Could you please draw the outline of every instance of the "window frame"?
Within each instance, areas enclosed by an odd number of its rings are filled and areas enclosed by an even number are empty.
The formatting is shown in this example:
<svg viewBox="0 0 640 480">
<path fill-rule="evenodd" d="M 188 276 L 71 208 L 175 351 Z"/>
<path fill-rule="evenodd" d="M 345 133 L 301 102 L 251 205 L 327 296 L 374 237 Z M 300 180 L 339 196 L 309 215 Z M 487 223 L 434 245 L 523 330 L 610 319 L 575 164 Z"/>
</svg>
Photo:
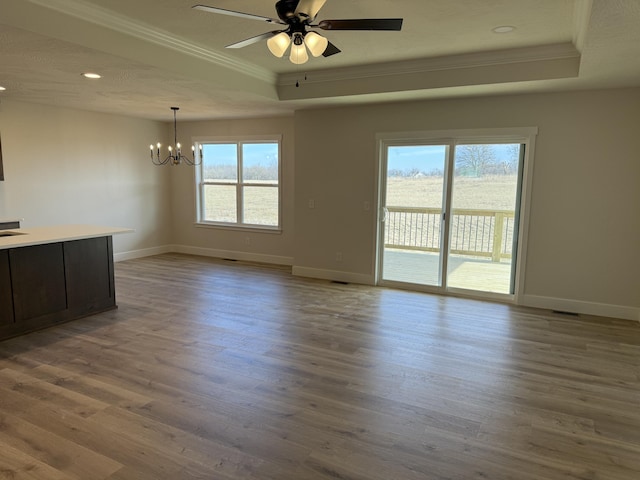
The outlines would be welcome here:
<svg viewBox="0 0 640 480">
<path fill-rule="evenodd" d="M 236 145 L 237 175 L 236 180 L 227 180 L 205 181 L 203 175 L 204 161 L 195 167 L 196 213 L 196 225 L 227 229 L 252 230 L 278 232 L 282 232 L 282 135 L 252 136 L 246 136 L 201 137 L 194 139 L 196 150 L 207 144 L 232 144 Z M 243 146 L 253 144 L 277 144 L 277 184 L 257 181 L 245 182 L 243 176 Z M 268 225 L 249 223 L 244 223 L 244 189 L 247 187 L 272 188 L 277 189 L 277 225 Z M 236 222 L 231 222 L 206 220 L 205 187 L 210 185 L 229 186 L 234 186 L 236 198 Z"/>
<path fill-rule="evenodd" d="M 433 293 L 445 293 L 464 296 L 491 299 L 518 304 L 522 303 L 527 263 L 528 239 L 536 139 L 538 134 L 538 127 L 501 127 L 496 128 L 462 129 L 376 133 L 378 168 L 376 172 L 376 204 L 382 206 L 385 199 L 383 176 L 387 166 L 385 154 L 386 148 L 391 145 L 400 145 L 416 142 L 428 144 L 446 144 L 452 149 L 451 156 L 455 155 L 455 146 L 467 144 L 517 143 L 525 147 L 521 151 L 519 179 L 519 199 L 516 210 L 519 225 L 514 254 L 517 259 L 513 276 L 513 294 L 496 294 L 491 292 L 469 291 L 445 286 L 445 288 L 428 286 L 415 288 L 418 290 Z M 375 280 L 378 285 L 394 286 L 389 282 L 381 278 L 380 252 L 384 247 L 383 232 L 384 208 L 378 208 L 377 237 L 377 244 L 375 262 Z M 451 197 L 453 176 L 450 176 L 445 187 L 446 203 L 451 206 Z M 444 235 L 449 236 L 449 232 L 445 230 Z M 450 167 L 455 167 L 453 163 L 449 163 Z M 449 217 L 452 212 L 446 212 Z M 447 268 L 446 262 L 442 267 Z"/>
</svg>

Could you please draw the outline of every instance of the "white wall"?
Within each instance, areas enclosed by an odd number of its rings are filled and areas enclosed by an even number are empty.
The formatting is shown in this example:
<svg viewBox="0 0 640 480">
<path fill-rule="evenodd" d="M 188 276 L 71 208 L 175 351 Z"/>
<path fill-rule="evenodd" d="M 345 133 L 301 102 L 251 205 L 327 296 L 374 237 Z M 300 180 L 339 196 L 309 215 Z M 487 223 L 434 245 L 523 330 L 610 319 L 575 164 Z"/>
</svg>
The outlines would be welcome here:
<svg viewBox="0 0 640 480">
<path fill-rule="evenodd" d="M 322 277 L 366 282 L 374 279 L 376 210 L 364 211 L 363 201 L 376 201 L 376 134 L 380 132 L 538 126 L 523 304 L 640 320 L 640 157 L 636 143 L 640 125 L 640 88 L 599 91 L 492 97 L 320 109 L 298 112 L 295 117 L 180 123 L 181 138 L 283 134 L 283 233 L 277 234 L 195 227 L 195 191 L 192 167 L 153 167 L 148 158 L 148 144 L 159 138 L 171 137 L 171 124 L 51 107 L 6 101 L 0 106 L 0 124 L 6 181 L 0 183 L 0 217 L 23 217 L 25 226 L 71 223 L 87 223 L 136 228 L 135 234 L 114 237 L 115 252 L 123 256 L 170 250 L 290 264 L 298 271 L 313 272 Z M 343 252 L 343 262 L 335 262 L 336 251 Z M 315 209 L 308 209 L 308 199 L 315 199 Z"/>
<path fill-rule="evenodd" d="M 314 273 L 318 276 L 346 280 L 373 280 L 375 252 L 375 209 L 364 211 L 361 204 L 376 199 L 376 134 L 381 132 L 512 127 L 539 127 L 536 149 L 523 303 L 545 307 L 640 319 L 640 158 L 637 141 L 640 130 L 640 88 L 604 91 L 491 97 L 338 108 L 298 112 L 296 116 L 296 174 L 294 272 Z M 309 198 L 315 199 L 315 209 L 308 209 Z M 337 251 L 343 252 L 343 262 L 336 262 Z"/>
<path fill-rule="evenodd" d="M 245 136 L 282 135 L 281 167 L 282 183 L 281 188 L 282 216 L 282 233 L 253 230 L 249 231 L 209 227 L 196 226 L 194 169 L 186 166 L 173 167 L 173 225 L 172 223 L 174 249 L 180 252 L 282 264 L 291 264 L 293 259 L 294 218 L 293 214 L 294 196 L 294 124 L 293 117 L 275 117 L 277 118 L 195 122 L 184 122 L 179 125 L 179 133 L 181 138 L 189 140 L 200 137 L 241 137 Z"/>
<path fill-rule="evenodd" d="M 166 137 L 169 127 L 163 123 L 47 106 L 3 100 L 0 109 L 0 131 L 4 161 L 5 181 L 0 183 L 0 218 L 22 218 L 25 227 L 67 224 L 89 224 L 135 228 L 135 233 L 114 236 L 114 253 L 122 255 L 137 251 L 145 252 L 170 243 L 170 172 L 151 165 L 148 146 L 152 141 Z"/>
</svg>

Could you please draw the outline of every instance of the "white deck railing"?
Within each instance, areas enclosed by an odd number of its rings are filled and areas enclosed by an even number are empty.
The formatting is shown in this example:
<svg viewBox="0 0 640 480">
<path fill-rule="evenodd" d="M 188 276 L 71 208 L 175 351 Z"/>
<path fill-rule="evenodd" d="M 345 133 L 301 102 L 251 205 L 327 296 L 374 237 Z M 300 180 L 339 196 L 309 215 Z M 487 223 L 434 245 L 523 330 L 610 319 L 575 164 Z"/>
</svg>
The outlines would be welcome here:
<svg viewBox="0 0 640 480">
<path fill-rule="evenodd" d="M 452 215 L 450 242 L 450 251 L 454 254 L 488 257 L 497 263 L 502 259 L 511 258 L 514 232 L 514 211 L 505 210 L 453 209 Z M 442 212 L 440 208 L 386 207 L 387 213 L 385 221 L 385 247 L 425 251 L 438 252 L 441 246 Z"/>
</svg>

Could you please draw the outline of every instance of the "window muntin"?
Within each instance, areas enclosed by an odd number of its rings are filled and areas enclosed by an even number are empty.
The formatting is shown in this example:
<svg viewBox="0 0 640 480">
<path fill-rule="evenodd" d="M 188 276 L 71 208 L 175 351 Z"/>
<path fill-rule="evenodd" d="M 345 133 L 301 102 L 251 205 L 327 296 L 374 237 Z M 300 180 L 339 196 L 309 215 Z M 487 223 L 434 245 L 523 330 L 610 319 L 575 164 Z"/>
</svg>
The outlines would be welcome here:
<svg viewBox="0 0 640 480">
<path fill-rule="evenodd" d="M 199 223 L 225 226 L 276 229 L 280 229 L 280 141 L 272 139 L 266 140 L 235 140 L 205 141 L 199 142 L 203 149 L 203 162 L 197 169 Z"/>
</svg>

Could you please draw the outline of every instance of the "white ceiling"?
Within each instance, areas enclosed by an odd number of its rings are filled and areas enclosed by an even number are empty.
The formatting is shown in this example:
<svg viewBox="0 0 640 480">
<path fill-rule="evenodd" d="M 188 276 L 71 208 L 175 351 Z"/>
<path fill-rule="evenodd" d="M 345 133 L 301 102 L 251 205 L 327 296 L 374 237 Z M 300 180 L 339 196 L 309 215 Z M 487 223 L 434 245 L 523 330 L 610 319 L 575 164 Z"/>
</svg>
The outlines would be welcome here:
<svg viewBox="0 0 640 480">
<path fill-rule="evenodd" d="M 227 49 L 223 46 L 278 28 L 266 23 L 194 10 L 190 6 L 198 3 L 275 18 L 275 1 L 239 0 L 4 0 L 0 1 L 0 85 L 7 88 L 0 97 L 161 120 L 171 119 L 170 106 L 180 106 L 180 119 L 230 118 L 282 115 L 314 106 L 525 92 L 640 86 L 640 0 L 328 0 L 316 19 L 404 17 L 401 32 L 321 31 L 342 53 L 329 57 L 312 58 L 302 67 L 272 56 L 263 42 L 240 49 Z M 512 33 L 496 34 L 491 29 L 505 24 L 517 27 Z M 94 70 L 104 77 L 91 82 L 79 74 Z"/>
</svg>

